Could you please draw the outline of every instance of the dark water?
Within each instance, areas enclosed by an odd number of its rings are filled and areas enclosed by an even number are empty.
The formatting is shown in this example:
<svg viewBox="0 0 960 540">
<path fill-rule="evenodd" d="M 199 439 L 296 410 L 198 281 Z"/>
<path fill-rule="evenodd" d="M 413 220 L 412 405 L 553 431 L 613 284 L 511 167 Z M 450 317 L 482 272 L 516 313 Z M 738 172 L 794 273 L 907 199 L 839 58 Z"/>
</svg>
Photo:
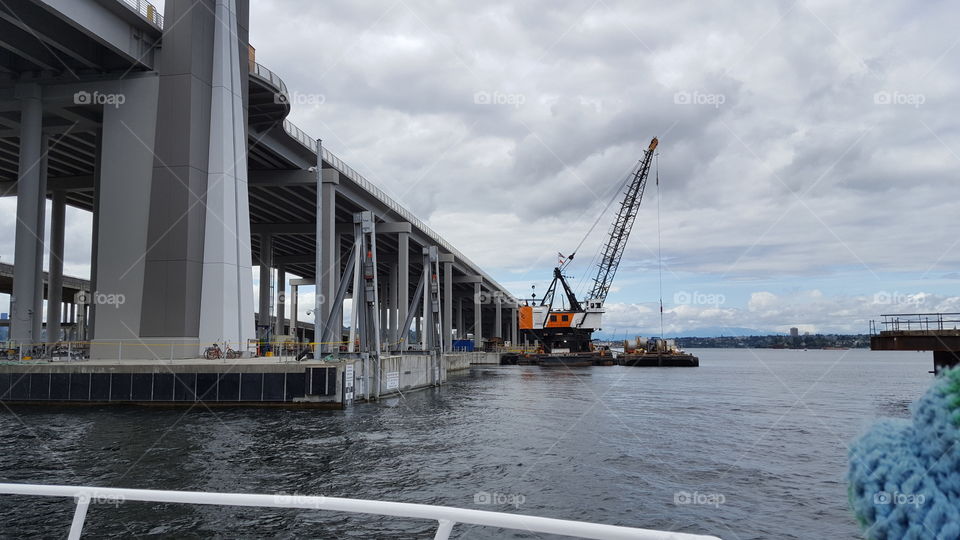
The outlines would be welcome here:
<svg viewBox="0 0 960 540">
<path fill-rule="evenodd" d="M 641 527 L 714 534 L 729 539 L 790 538 L 859 538 L 858 530 L 846 504 L 846 445 L 878 416 L 902 416 L 930 382 L 930 354 L 841 351 L 700 350 L 700 369 L 599 367 L 570 370 L 517 367 L 477 368 L 455 377 L 447 387 L 341 411 L 262 409 L 51 408 L 26 407 L 0 413 L 0 475 L 3 481 L 86 484 L 117 487 L 344 496 L 489 509 Z M 431 537 L 435 524 L 311 511 L 180 506 L 130 502 L 117 506 L 91 505 L 85 532 L 92 537 L 307 537 L 330 538 Z M 62 499 L 0 497 L 0 534 L 5 537 L 64 537 L 74 505 Z M 460 538 L 534 537 L 459 524 L 453 533 Z M 496 493 L 522 505 L 476 503 L 477 492 Z M 689 493 L 695 504 L 676 504 Z"/>
</svg>

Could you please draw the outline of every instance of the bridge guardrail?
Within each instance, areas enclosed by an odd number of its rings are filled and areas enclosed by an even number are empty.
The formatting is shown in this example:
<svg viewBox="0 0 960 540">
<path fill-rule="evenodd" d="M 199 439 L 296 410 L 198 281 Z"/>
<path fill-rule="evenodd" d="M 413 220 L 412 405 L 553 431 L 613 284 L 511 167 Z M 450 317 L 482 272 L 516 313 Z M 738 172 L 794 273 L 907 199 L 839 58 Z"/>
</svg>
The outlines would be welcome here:
<svg viewBox="0 0 960 540">
<path fill-rule="evenodd" d="M 144 0 L 120 0 L 121 2 L 129 7 L 159 29 L 163 29 L 164 20 L 162 15 L 160 14 L 155 5 L 148 1 Z"/>
</svg>

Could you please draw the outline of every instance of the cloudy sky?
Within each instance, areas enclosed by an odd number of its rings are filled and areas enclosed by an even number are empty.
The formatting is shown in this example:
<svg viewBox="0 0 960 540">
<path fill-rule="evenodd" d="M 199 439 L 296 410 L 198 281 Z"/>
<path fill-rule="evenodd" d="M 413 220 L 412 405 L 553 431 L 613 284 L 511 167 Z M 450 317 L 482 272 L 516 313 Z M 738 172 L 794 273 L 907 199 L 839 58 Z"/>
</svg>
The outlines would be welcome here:
<svg viewBox="0 0 960 540">
<path fill-rule="evenodd" d="M 661 272 L 666 332 L 733 329 L 862 332 L 879 313 L 960 310 L 960 255 L 957 208 L 960 125 L 954 115 L 960 72 L 959 11 L 949 2 L 788 1 L 643 3 L 615 0 L 490 2 L 252 0 L 251 39 L 259 62 L 279 74 L 295 96 L 291 120 L 401 202 L 517 295 L 544 288 L 558 251 L 571 252 L 601 212 L 653 136 L 658 136 L 660 189 L 648 188 L 608 305 L 607 331 L 636 333 L 656 330 Z M 613 216 L 606 214 L 569 269 L 577 283 L 590 281 L 592 259 Z M 68 255 L 67 272 L 84 275 L 89 252 L 80 240 Z M 89 234 L 89 217 L 73 213 L 69 224 L 78 239 Z M 12 231 L 12 199 L 4 199 L 0 226 Z M 0 243 L 0 261 L 12 260 L 12 237 Z"/>
</svg>

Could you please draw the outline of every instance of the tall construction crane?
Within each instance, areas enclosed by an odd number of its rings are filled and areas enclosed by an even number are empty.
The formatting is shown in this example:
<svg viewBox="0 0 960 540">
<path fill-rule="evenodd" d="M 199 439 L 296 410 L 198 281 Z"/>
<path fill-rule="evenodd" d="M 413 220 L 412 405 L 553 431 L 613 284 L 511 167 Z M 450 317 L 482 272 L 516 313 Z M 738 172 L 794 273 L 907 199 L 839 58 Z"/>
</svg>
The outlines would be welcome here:
<svg viewBox="0 0 960 540">
<path fill-rule="evenodd" d="M 519 311 L 519 325 L 522 332 L 528 337 L 539 342 L 546 353 L 553 354 L 591 352 L 592 332 L 601 329 L 604 302 L 611 287 L 642 200 L 658 139 L 653 138 L 640 161 L 627 178 L 622 200 L 603 249 L 591 290 L 582 302 L 578 300 L 569 285 L 564 271 L 577 253 L 559 257 L 558 265 L 554 268 L 552 282 L 538 305 L 534 295 L 533 304 L 522 306 Z M 554 310 L 554 302 L 558 286 L 562 288 L 567 305 Z"/>
</svg>

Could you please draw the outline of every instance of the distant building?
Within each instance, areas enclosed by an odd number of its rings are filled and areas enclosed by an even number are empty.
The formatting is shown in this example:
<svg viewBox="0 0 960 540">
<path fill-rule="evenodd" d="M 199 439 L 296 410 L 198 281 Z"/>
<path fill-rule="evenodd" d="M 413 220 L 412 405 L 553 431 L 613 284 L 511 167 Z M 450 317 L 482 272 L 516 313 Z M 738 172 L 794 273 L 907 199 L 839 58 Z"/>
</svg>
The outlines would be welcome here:
<svg viewBox="0 0 960 540">
<path fill-rule="evenodd" d="M 791 327 L 790 330 L 790 336 L 793 337 L 799 337 L 799 329 L 796 327 Z"/>
</svg>

